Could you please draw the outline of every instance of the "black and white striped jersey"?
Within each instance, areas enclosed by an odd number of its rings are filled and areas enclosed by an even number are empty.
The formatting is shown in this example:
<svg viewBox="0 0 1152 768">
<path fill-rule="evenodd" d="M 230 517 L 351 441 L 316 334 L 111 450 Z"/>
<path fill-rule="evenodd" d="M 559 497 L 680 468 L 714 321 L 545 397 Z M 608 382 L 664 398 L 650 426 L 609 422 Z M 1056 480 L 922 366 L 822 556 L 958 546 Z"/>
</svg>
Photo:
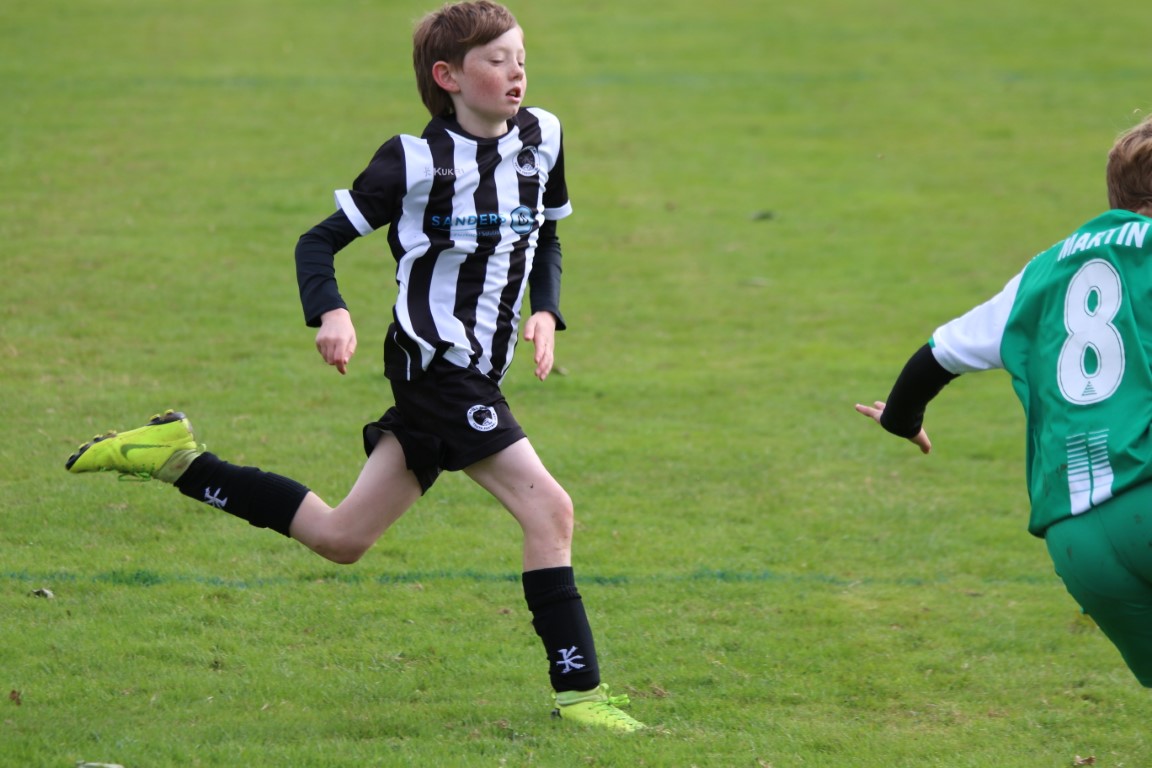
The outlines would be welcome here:
<svg viewBox="0 0 1152 768">
<path fill-rule="evenodd" d="M 542 225 L 572 213 L 564 176 L 561 124 L 553 114 L 538 108 L 524 108 L 511 120 L 510 132 L 497 139 L 481 139 L 468 135 L 450 118 L 433 118 L 419 138 L 403 134 L 386 141 L 350 188 L 335 192 L 337 205 L 362 237 L 387 225 L 389 245 L 397 264 L 398 294 L 386 349 L 386 371 L 391 378 L 413 379 L 437 356 L 500 381 L 511 362 L 516 344 L 520 310 Z"/>
</svg>

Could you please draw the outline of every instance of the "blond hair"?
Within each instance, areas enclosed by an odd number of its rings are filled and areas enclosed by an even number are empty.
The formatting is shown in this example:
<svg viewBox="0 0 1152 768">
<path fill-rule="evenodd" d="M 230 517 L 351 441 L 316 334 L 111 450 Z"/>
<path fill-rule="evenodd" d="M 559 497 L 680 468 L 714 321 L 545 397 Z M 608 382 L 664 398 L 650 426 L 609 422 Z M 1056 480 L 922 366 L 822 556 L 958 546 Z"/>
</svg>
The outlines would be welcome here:
<svg viewBox="0 0 1152 768">
<path fill-rule="evenodd" d="M 1138 124 L 1125 132 L 1117 139 L 1109 153 L 1106 172 L 1108 199 L 1111 208 L 1137 211 L 1152 204 L 1152 113 Z"/>
<path fill-rule="evenodd" d="M 460 67 L 468 51 L 475 47 L 485 45 L 519 25 L 509 10 L 500 4 L 484 0 L 451 3 L 424 16 L 415 29 L 413 37 L 413 61 L 418 88 L 423 102 L 433 117 L 447 116 L 454 111 L 450 96 L 434 81 L 432 69 L 436 62 L 443 61 L 455 67 Z"/>
</svg>

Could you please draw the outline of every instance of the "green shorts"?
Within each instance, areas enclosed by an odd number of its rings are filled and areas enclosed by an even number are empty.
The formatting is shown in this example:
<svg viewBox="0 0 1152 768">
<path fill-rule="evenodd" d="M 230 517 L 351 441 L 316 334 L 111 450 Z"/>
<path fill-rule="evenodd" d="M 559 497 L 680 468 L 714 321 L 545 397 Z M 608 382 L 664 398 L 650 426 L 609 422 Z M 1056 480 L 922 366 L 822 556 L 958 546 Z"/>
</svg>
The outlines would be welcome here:
<svg viewBox="0 0 1152 768">
<path fill-rule="evenodd" d="M 1152 688 L 1152 484 L 1144 484 L 1084 514 L 1061 521 L 1046 530 L 1045 539 L 1057 572 L 1071 595 L 1118 649 L 1128 666 L 1143 686 Z"/>
</svg>

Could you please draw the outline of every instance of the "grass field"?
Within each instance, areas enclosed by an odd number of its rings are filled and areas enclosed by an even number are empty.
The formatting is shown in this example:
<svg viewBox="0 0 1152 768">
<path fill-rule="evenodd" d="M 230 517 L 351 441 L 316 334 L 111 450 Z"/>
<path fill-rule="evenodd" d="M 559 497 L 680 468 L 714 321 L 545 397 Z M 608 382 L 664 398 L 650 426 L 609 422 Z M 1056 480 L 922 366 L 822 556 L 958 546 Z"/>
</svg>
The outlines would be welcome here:
<svg viewBox="0 0 1152 768">
<path fill-rule="evenodd" d="M 1003 375 L 961 378 L 936 402 L 927 422 L 936 450 L 927 458 L 855 415 L 852 404 L 884 397 L 902 362 L 939 324 L 993 294 L 1028 258 L 1104 208 L 1103 158 L 1114 136 L 1152 106 L 1147 89 L 1147 12 L 1140 4 L 973 0 L 955 5 L 825 0 L 775 6 L 731 0 L 514 4 L 529 41 L 530 99 L 563 118 L 574 216 L 561 226 L 566 265 L 558 374 L 541 385 L 521 358 L 504 388 L 538 450 L 577 502 L 576 572 L 596 631 L 605 678 L 653 729 L 633 737 L 579 731 L 549 720 L 545 663 L 520 594 L 518 528 L 494 503 L 460 476 L 448 476 L 357 565 L 345 569 L 157 485 L 66 475 L 62 463 L 79 442 L 110 427 L 125 428 L 168 406 L 188 412 L 208 446 L 226 458 L 294 476 L 335 501 L 360 469 L 359 427 L 390 404 L 378 356 L 392 296 L 391 260 L 382 237 L 353 245 L 337 261 L 362 345 L 347 378 L 322 365 L 300 313 L 291 256 L 296 236 L 332 211 L 331 190 L 348 185 L 384 139 L 425 125 L 410 68 L 410 26 L 429 4 L 356 0 L 214 0 L 177 4 L 138 0 L 0 4 L 0 231 L 5 279 L 0 284 L 0 695 L 0 766 L 70 766 L 85 760 L 141 768 L 176 766 L 673 766 L 822 767 L 1145 766 L 1152 757 L 1148 696 L 1058 583 L 1041 543 L 1027 535 L 1020 410 Z"/>
</svg>

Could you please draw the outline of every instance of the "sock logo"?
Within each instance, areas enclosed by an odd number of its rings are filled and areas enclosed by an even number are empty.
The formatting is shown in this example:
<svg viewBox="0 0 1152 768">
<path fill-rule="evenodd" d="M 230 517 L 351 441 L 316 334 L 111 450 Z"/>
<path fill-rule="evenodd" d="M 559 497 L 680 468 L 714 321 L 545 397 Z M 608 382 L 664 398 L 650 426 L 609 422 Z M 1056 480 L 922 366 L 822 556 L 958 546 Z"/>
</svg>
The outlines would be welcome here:
<svg viewBox="0 0 1152 768">
<path fill-rule="evenodd" d="M 204 502 L 209 505 L 223 510 L 228 501 L 228 497 L 220 498 L 219 494 L 221 493 L 223 487 L 219 487 L 213 492 L 211 488 L 206 487 L 204 491 Z"/>
<path fill-rule="evenodd" d="M 566 674 L 574 670 L 579 670 L 584 668 L 584 664 L 579 663 L 584 657 L 577 653 L 577 645 L 567 649 L 562 648 L 557 651 L 562 656 L 560 660 L 556 662 L 557 666 L 563 666 L 559 674 Z"/>
</svg>

